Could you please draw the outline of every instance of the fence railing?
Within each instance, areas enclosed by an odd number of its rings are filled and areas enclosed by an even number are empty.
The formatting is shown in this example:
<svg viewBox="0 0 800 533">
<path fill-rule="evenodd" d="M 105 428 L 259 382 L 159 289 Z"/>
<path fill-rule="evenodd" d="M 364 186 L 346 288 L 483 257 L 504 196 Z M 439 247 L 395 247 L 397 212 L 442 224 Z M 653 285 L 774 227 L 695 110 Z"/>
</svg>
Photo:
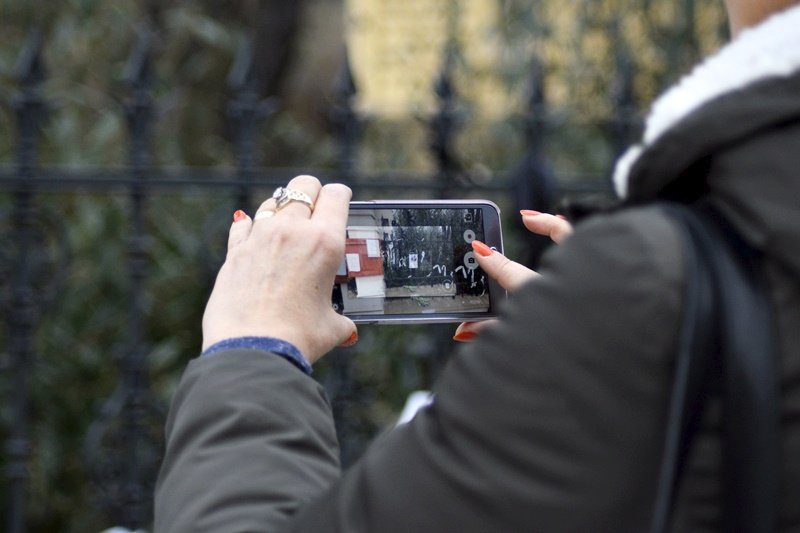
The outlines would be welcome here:
<svg viewBox="0 0 800 533">
<path fill-rule="evenodd" d="M 438 109 L 429 122 L 429 147 L 437 171 L 424 177 L 403 172 L 359 173 L 357 167 L 361 122 L 353 104 L 358 91 L 348 64 L 343 65 L 333 92 L 332 120 L 336 126 L 339 151 L 338 168 L 274 168 L 258 166 L 256 143 L 273 109 L 273 102 L 260 98 L 256 85 L 252 44 L 247 40 L 240 48 L 227 80 L 234 95 L 226 107 L 233 134 L 234 167 L 223 170 L 200 168 L 160 168 L 151 161 L 153 123 L 156 119 L 153 95 L 153 50 L 151 38 L 143 34 L 130 54 L 125 75 L 127 94 L 125 105 L 128 165 L 116 168 L 72 168 L 39 166 L 39 141 L 50 108 L 41 88 L 48 77 L 42 55 L 43 36 L 32 30 L 19 57 L 15 107 L 17 125 L 16 164 L 0 166 L 0 187 L 4 218 L 2 301 L 5 322 L 2 370 L 8 415 L 5 424 L 6 532 L 25 532 L 30 480 L 28 465 L 36 448 L 30 439 L 30 378 L 38 372 L 35 338 L 49 303 L 57 299 L 70 263 L 69 243 L 58 234 L 59 228 L 40 208 L 41 197 L 78 191 L 111 193 L 124 198 L 127 209 L 124 270 L 127 278 L 127 315 L 119 343 L 119 382 L 86 434 L 84 458 L 97 492 L 96 505 L 116 523 L 133 529 L 149 525 L 152 509 L 150 500 L 162 446 L 160 433 L 166 408 L 155 397 L 148 382 L 150 345 L 143 324 L 147 314 L 147 281 L 152 269 L 146 213 L 148 204 L 159 191 L 217 191 L 235 207 L 254 206 L 254 191 L 284 184 L 288 177 L 301 172 L 315 174 L 324 181 L 342 181 L 358 192 L 368 191 L 385 195 L 413 188 L 420 196 L 437 197 L 459 196 L 467 189 L 494 195 L 512 195 L 521 187 L 536 191 L 537 184 L 525 184 L 525 176 L 538 176 L 544 166 L 541 146 L 548 133 L 551 119 L 545 96 L 541 63 L 532 59 L 529 108 L 524 118 L 528 156 L 514 175 L 502 176 L 487 183 L 473 179 L 461 165 L 455 148 L 460 122 L 450 60 L 445 59 L 434 85 Z M 350 409 L 359 402 L 358 386 L 353 380 L 350 357 L 333 354 L 328 383 L 341 440 L 343 461 L 348 465 L 359 455 L 366 439 L 351 422 Z M 634 70 L 624 56 L 619 57 L 613 117 L 606 126 L 608 141 L 619 153 L 637 127 L 632 87 Z M 562 193 L 608 192 L 608 187 L 595 174 L 558 179 Z M 58 214 L 59 224 L 69 223 L 65 215 Z"/>
</svg>

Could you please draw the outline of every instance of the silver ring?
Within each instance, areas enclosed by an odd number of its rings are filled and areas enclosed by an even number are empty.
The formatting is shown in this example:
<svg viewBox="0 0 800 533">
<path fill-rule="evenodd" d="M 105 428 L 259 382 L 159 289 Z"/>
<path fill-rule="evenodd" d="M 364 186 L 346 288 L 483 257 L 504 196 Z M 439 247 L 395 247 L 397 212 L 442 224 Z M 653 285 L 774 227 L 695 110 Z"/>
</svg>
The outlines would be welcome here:
<svg viewBox="0 0 800 533">
<path fill-rule="evenodd" d="M 254 221 L 255 220 L 270 218 L 275 215 L 275 211 L 273 210 L 266 209 L 257 212 L 254 217 Z"/>
<path fill-rule="evenodd" d="M 276 201 L 276 211 L 279 211 L 291 202 L 294 201 L 304 203 L 313 213 L 314 204 L 310 197 L 304 192 L 286 187 L 278 187 L 274 192 L 272 196 Z"/>
</svg>

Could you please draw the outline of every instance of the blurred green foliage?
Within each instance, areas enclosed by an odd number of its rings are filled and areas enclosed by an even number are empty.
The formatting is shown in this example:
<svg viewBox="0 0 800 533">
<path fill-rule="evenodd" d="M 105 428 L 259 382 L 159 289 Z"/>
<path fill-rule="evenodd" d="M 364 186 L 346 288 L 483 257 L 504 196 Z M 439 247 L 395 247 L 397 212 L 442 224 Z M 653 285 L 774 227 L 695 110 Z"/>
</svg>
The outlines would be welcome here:
<svg viewBox="0 0 800 533">
<path fill-rule="evenodd" d="M 10 169 L 16 159 L 17 138 L 12 103 L 17 92 L 15 65 L 27 32 L 35 26 L 43 32 L 48 75 L 43 90 L 51 110 L 41 133 L 40 164 L 72 169 L 121 167 L 127 163 L 124 68 L 140 32 L 152 31 L 156 37 L 154 94 L 157 111 L 152 144 L 155 165 L 230 169 L 234 161 L 231 129 L 225 118 L 225 102 L 233 95 L 225 82 L 241 40 L 254 32 L 263 58 L 277 58 L 271 71 L 261 73 L 260 95 L 278 98 L 282 105 L 267 119 L 257 147 L 259 165 L 335 168 L 337 152 L 329 111 L 332 101 L 331 85 L 344 57 L 340 2 L 335 0 L 278 1 L 100 0 L 0 0 L 0 165 Z M 105 191 L 56 189 L 37 196 L 38 217 L 45 236 L 46 268 L 37 279 L 37 298 L 43 312 L 35 330 L 35 352 L 30 383 L 29 531 L 95 532 L 114 524 L 97 506 L 87 470 L 97 450 L 85 450 L 87 431 L 113 393 L 128 336 L 130 285 L 127 245 L 131 232 L 129 191 L 121 187 Z M 201 312 L 222 257 L 231 213 L 237 208 L 231 191 L 153 189 L 145 201 L 147 258 L 144 309 L 150 385 L 155 402 L 166 407 L 187 360 L 199 353 Z M 452 326 L 380 327 L 361 327 L 359 345 L 339 355 L 351 361 L 358 400 L 351 423 L 370 435 L 391 424 L 410 390 L 430 387 L 452 346 Z M 559 105 L 550 110 L 551 127 L 545 152 L 563 174 L 606 171 L 612 156 L 602 126 L 588 119 L 586 97 L 597 98 L 609 84 L 608 63 L 578 62 L 580 54 L 554 58 L 543 46 L 547 81 Z M 524 91 L 529 75 L 525 59 L 533 42 L 558 41 L 567 52 L 584 48 L 580 38 L 605 29 L 618 13 L 602 11 L 604 3 L 580 2 L 584 33 L 556 34 L 538 5 L 554 7 L 555 3 L 499 0 L 504 8 L 502 31 L 511 55 L 505 73 L 510 91 Z M 487 124 L 466 123 L 457 148 L 467 169 L 491 183 L 519 160 L 525 149 L 520 118 Z M 389 123 L 374 116 L 366 125 L 358 166 L 365 172 L 413 168 L 427 150 L 425 125 L 419 120 Z M 667 18 L 652 36 L 666 51 L 677 50 L 648 77 L 636 78 L 643 100 L 697 55 L 698 48 L 669 48 L 663 43 L 680 38 Z M 1 260 L 10 262 L 13 245 L 10 190 L 0 191 Z M 11 382 L 6 371 L 0 377 L 0 442 L 9 436 Z M 521 241 L 514 235 L 513 199 L 499 193 L 493 199 L 505 208 L 509 256 L 517 257 Z M 0 369 L 9 369 L 7 320 L 0 329 Z M 324 360 L 315 372 L 322 383 L 331 383 L 334 361 Z M 282 21 L 278 38 L 266 42 L 270 21 Z M 658 2 L 642 1 L 642 13 L 656 12 Z M 7 478 L 0 478 L 2 504 L 7 500 Z M 567 97 L 558 96 L 564 84 L 572 91 Z M 52 282 L 59 282 L 49 294 L 43 288 Z M 253 203 L 268 191 L 255 191 Z M 8 275 L 8 262 L 0 270 Z"/>
</svg>

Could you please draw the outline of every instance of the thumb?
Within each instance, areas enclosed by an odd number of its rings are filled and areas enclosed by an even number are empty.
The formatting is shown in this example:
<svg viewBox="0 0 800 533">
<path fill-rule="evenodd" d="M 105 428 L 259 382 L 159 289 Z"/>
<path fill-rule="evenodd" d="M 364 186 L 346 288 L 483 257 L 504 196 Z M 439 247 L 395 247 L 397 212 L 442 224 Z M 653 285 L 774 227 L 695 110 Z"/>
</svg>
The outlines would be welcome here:
<svg viewBox="0 0 800 533">
<path fill-rule="evenodd" d="M 521 211 L 523 223 L 528 230 L 539 235 L 549 236 L 555 243 L 559 244 L 572 234 L 573 228 L 571 224 L 564 218 L 559 215 L 546 214 L 533 211 L 525 210 Z"/>
<path fill-rule="evenodd" d="M 478 264 L 484 271 L 502 287 L 508 291 L 512 292 L 522 285 L 538 276 L 539 274 L 523 265 L 510 260 L 502 254 L 490 248 L 485 244 L 476 240 L 472 242 L 473 249 L 476 253 Z"/>
<path fill-rule="evenodd" d="M 339 338 L 340 340 L 339 347 L 350 347 L 354 345 L 358 342 L 358 333 L 357 328 L 351 319 L 342 315 L 336 314 L 336 319 L 339 323 L 338 328 L 341 333 Z"/>
<path fill-rule="evenodd" d="M 330 313 L 325 314 L 322 324 L 319 324 L 315 331 L 320 335 L 309 349 L 302 352 L 310 364 L 314 364 L 328 353 L 335 347 L 340 347 L 344 348 L 352 346 L 358 342 L 358 335 L 356 327 L 352 320 L 337 313 L 330 307 Z"/>
</svg>

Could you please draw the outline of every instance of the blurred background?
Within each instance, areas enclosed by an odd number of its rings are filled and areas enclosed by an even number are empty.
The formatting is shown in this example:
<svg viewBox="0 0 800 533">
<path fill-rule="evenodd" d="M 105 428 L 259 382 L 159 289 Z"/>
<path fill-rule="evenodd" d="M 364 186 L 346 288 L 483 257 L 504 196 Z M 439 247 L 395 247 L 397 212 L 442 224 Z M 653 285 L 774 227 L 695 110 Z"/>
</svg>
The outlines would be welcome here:
<svg viewBox="0 0 800 533">
<path fill-rule="evenodd" d="M 0 514 L 7 532 L 96 532 L 115 525 L 147 529 L 151 526 L 153 484 L 163 446 L 162 433 L 168 404 L 187 361 L 200 352 L 200 318 L 223 253 L 233 210 L 253 210 L 271 190 L 300 172 L 350 184 L 357 198 L 490 198 L 502 207 L 508 256 L 534 267 L 547 243 L 524 234 L 518 222 L 520 208 L 560 212 L 568 201 L 611 198 L 610 173 L 615 159 L 638 133 L 649 101 L 728 37 L 721 3 L 690 0 L 119 0 L 0 0 L 0 389 Z M 363 326 L 356 347 L 331 353 L 314 370 L 332 399 L 345 465 L 353 463 L 373 436 L 392 425 L 411 391 L 430 388 L 455 346 L 452 326 Z"/>
</svg>

